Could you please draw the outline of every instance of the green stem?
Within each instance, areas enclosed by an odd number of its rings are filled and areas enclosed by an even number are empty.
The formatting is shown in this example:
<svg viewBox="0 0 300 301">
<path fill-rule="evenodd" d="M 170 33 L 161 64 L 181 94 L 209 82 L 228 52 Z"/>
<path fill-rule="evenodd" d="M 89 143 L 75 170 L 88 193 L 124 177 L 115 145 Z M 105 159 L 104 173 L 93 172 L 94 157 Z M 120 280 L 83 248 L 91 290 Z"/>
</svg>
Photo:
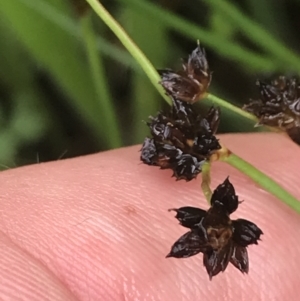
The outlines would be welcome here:
<svg viewBox="0 0 300 301">
<path fill-rule="evenodd" d="M 253 115 L 230 103 L 216 96 L 211 94 L 207 94 L 206 99 L 218 105 L 230 110 L 231 111 L 239 115 L 251 120 L 256 123 L 258 121 L 256 117 Z"/>
<path fill-rule="evenodd" d="M 103 120 L 103 126 L 110 130 L 105 132 L 107 133 L 106 139 L 107 143 L 110 148 L 116 148 L 122 146 L 122 141 L 120 132 L 118 124 L 118 120 L 109 91 L 102 60 L 98 52 L 96 44 L 96 38 L 91 20 L 91 14 L 87 14 L 87 15 L 81 18 L 81 22 L 83 35 L 85 42 L 86 50 L 88 58 L 90 69 L 94 83 L 95 90 L 97 94 L 98 98 L 101 103 L 101 114 L 99 114 Z"/>
<path fill-rule="evenodd" d="M 232 154 L 227 157 L 223 157 L 221 160 L 225 162 L 239 170 L 244 174 L 245 174 L 261 187 L 276 197 L 281 200 L 290 207 L 297 212 L 300 213 L 300 202 L 293 196 L 288 192 L 282 188 L 279 184 L 247 162 L 235 154 Z"/>
<path fill-rule="evenodd" d="M 171 100 L 166 95 L 160 84 L 159 86 L 160 77 L 158 73 L 146 56 L 144 54 L 132 40 L 120 25 L 109 13 L 98 0 L 86 0 L 94 10 L 96 13 L 104 22 L 114 33 L 119 39 L 124 46 L 135 59 L 142 68 L 152 83 L 160 93 L 167 102 L 167 103 L 171 104 Z"/>
<path fill-rule="evenodd" d="M 202 181 L 201 186 L 203 193 L 209 205 L 210 205 L 211 198 L 212 194 L 212 191 L 210 187 L 211 179 L 210 174 L 211 164 L 208 162 L 206 162 L 202 167 L 202 171 L 201 173 L 202 177 Z"/>
</svg>

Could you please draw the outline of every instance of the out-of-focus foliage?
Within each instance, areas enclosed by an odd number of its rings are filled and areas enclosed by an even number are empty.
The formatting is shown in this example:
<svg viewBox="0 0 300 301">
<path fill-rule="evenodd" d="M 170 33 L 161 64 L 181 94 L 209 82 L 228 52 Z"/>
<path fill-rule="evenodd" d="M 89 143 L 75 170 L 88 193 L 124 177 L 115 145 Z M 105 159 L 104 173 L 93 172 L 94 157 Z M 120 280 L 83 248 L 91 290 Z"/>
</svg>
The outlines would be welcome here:
<svg viewBox="0 0 300 301">
<path fill-rule="evenodd" d="M 74 156 L 141 142 L 148 133 L 148 129 L 142 122 L 166 104 L 137 65 L 106 26 L 96 17 L 83 0 L 1 0 L 0 6 L 0 167 L 5 168 L 26 164 Z M 185 57 L 195 48 L 197 38 L 206 49 L 211 68 L 214 72 L 210 91 L 239 106 L 257 96 L 255 83 L 256 79 L 270 76 L 276 73 L 300 73 L 300 40 L 298 35 L 300 7 L 300 2 L 296 0 L 197 0 L 193 1 L 153 0 L 107 0 L 102 2 L 157 68 L 180 67 L 181 57 Z M 253 126 L 250 122 L 229 111 L 223 111 L 221 126 L 221 132 L 251 131 Z"/>
</svg>

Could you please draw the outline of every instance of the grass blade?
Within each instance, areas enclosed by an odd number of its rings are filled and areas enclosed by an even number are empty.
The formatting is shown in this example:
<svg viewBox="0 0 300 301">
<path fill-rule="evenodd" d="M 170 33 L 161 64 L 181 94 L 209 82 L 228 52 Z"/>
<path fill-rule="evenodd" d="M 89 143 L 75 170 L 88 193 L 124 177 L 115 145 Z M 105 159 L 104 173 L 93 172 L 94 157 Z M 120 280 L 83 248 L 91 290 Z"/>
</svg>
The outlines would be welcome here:
<svg viewBox="0 0 300 301">
<path fill-rule="evenodd" d="M 266 71 L 273 71 L 278 70 L 279 67 L 276 61 L 270 59 L 248 50 L 239 45 L 235 42 L 233 42 L 214 32 L 200 27 L 199 26 L 181 18 L 170 12 L 148 1 L 142 0 L 119 0 L 119 2 L 136 10 L 141 14 L 148 18 L 155 19 L 155 21 L 175 30 L 183 35 L 196 41 L 198 39 L 206 46 L 211 48 L 221 55 L 227 58 L 240 63 L 249 68 L 247 69 L 261 71 L 262 69 Z"/>
<path fill-rule="evenodd" d="M 257 45 L 261 46 L 265 50 L 274 56 L 281 60 L 283 67 L 287 63 L 289 65 L 288 69 L 296 70 L 300 71 L 300 61 L 299 56 L 292 51 L 285 47 L 283 43 L 274 38 L 271 34 L 259 25 L 249 18 L 243 13 L 233 4 L 225 0 L 204 0 L 207 4 L 215 9 L 221 10 L 226 18 L 235 24 L 237 28 L 241 31 L 251 40 Z"/>
<path fill-rule="evenodd" d="M 291 208 L 300 214 L 300 201 L 298 200 L 288 192 L 284 189 L 276 182 L 266 175 L 244 160 L 235 154 L 231 154 L 227 157 L 223 158 L 223 161 L 234 167 L 240 171 L 245 174 L 261 187 L 279 199 Z"/>
<path fill-rule="evenodd" d="M 87 57 L 88 57 L 89 64 L 95 90 L 98 98 L 101 103 L 102 118 L 103 126 L 109 130 L 110 139 L 108 139 L 108 148 L 116 148 L 122 146 L 122 141 L 117 118 L 109 90 L 108 83 L 106 78 L 103 64 L 102 59 L 97 50 L 96 43 L 96 38 L 91 20 L 91 14 L 88 13 L 81 18 L 83 37 L 85 41 Z"/>
</svg>

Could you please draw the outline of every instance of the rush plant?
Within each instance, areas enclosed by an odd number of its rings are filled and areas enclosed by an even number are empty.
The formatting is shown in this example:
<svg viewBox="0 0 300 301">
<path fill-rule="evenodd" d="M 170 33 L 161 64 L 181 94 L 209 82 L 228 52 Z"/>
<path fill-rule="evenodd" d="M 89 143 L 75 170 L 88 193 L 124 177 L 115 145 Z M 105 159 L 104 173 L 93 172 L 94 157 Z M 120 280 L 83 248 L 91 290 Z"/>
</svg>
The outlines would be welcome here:
<svg viewBox="0 0 300 301">
<path fill-rule="evenodd" d="M 248 273 L 248 255 L 246 247 L 251 244 L 256 244 L 263 232 L 256 225 L 249 221 L 243 219 L 231 220 L 229 215 L 237 209 L 239 202 L 233 186 L 227 179 L 212 192 L 210 185 L 210 166 L 217 160 L 223 161 L 234 167 L 250 178 L 264 189 L 275 196 L 300 214 L 300 202 L 273 179 L 230 151 L 230 146 L 226 146 L 214 136 L 217 130 L 222 109 L 227 108 L 255 122 L 259 122 L 264 125 L 274 125 L 266 122 L 265 110 L 270 98 L 269 108 L 273 110 L 270 118 L 277 113 L 276 108 L 277 102 L 285 102 L 273 97 L 272 93 L 276 93 L 284 99 L 284 95 L 292 99 L 294 105 L 298 90 L 298 86 L 292 86 L 295 81 L 278 81 L 267 88 L 260 82 L 260 87 L 265 93 L 260 101 L 252 102 L 243 110 L 216 96 L 209 93 L 208 90 L 212 77 L 204 50 L 199 45 L 190 55 L 180 71 L 175 71 L 168 69 L 157 71 L 148 59 L 120 25 L 108 12 L 98 0 L 86 0 L 93 9 L 119 39 L 143 70 L 161 95 L 171 106 L 170 110 L 160 112 L 147 123 L 150 129 L 151 137 L 145 138 L 141 154 L 141 160 L 146 164 L 172 169 L 175 179 L 189 181 L 200 175 L 202 176 L 201 187 L 210 207 L 207 211 L 198 208 L 184 207 L 177 209 L 171 209 L 177 213 L 176 217 L 182 226 L 191 229 L 173 245 L 167 257 L 187 257 L 203 252 L 203 261 L 210 278 L 225 270 L 229 262 L 244 273 Z M 198 113 L 194 106 L 195 102 L 205 98 L 214 104 L 206 114 Z M 291 109 L 287 100 L 284 109 L 284 113 L 292 111 L 295 120 L 299 119 L 296 114 L 299 110 L 298 102 Z M 289 125 L 287 119 L 281 118 L 276 125 Z M 262 45 L 266 48 L 276 43 L 268 37 L 269 42 Z M 247 27 L 258 30 L 252 23 L 246 22 Z M 221 8 L 226 12 L 231 11 L 231 6 L 225 6 Z M 275 48 L 280 52 L 276 53 L 280 56 L 285 49 Z M 295 60 L 294 54 L 290 59 Z M 282 90 L 287 91 L 283 96 Z"/>
</svg>

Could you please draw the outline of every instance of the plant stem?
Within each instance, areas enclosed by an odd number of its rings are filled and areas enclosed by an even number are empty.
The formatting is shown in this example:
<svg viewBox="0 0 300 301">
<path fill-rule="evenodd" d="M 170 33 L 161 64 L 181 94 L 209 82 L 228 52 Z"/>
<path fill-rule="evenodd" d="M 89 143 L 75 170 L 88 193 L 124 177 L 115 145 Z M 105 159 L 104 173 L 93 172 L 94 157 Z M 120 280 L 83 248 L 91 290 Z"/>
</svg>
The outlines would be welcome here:
<svg viewBox="0 0 300 301">
<path fill-rule="evenodd" d="M 218 97 L 212 94 L 208 93 L 205 97 L 205 98 L 214 104 L 216 104 L 231 111 L 243 117 L 252 121 L 256 124 L 258 121 L 257 117 L 252 114 L 247 112 L 240 108 L 230 103 L 225 100 Z M 258 125 L 260 126 L 255 126 L 256 128 L 260 127 L 263 128 L 263 131 L 280 132 L 282 132 L 282 130 L 274 127 L 272 127 L 265 125 Z"/>
<path fill-rule="evenodd" d="M 210 204 L 212 193 L 210 186 L 211 180 L 210 176 L 210 172 L 211 164 L 208 162 L 207 162 L 203 164 L 202 169 L 202 178 L 201 187 L 204 195 L 209 205 L 211 205 Z"/>
<path fill-rule="evenodd" d="M 253 115 L 230 103 L 216 96 L 211 94 L 207 94 L 205 98 L 213 103 L 228 109 L 233 112 L 234 112 L 239 115 L 251 120 L 256 123 L 258 121 L 256 117 Z"/>
<path fill-rule="evenodd" d="M 82 30 L 85 41 L 86 50 L 90 67 L 90 69 L 95 88 L 98 98 L 101 103 L 101 114 L 99 114 L 103 121 L 103 126 L 110 130 L 105 132 L 107 133 L 106 137 L 106 141 L 109 148 L 116 148 L 122 146 L 122 141 L 120 132 L 118 124 L 118 119 L 116 115 L 115 110 L 113 106 L 113 102 L 110 95 L 104 69 L 103 63 L 97 49 L 96 43 L 96 39 L 91 20 L 91 14 L 88 13 L 84 16 L 81 19 Z"/>
<path fill-rule="evenodd" d="M 124 46 L 131 54 L 135 59 L 144 71 L 152 83 L 167 102 L 167 103 L 171 104 L 171 100 L 167 96 L 164 91 L 162 87 L 159 85 L 160 77 L 158 73 L 146 56 L 144 54 L 132 40 L 120 25 L 109 13 L 98 0 L 86 0 L 94 10 L 97 14 L 104 22 L 114 33 L 119 39 Z"/>
<path fill-rule="evenodd" d="M 222 157 L 221 160 L 229 164 L 248 176 L 256 183 L 264 189 L 282 201 L 294 210 L 300 214 L 300 201 L 298 200 L 288 192 L 282 188 L 279 184 L 247 162 L 235 154 L 231 153 L 228 157 Z"/>
</svg>

